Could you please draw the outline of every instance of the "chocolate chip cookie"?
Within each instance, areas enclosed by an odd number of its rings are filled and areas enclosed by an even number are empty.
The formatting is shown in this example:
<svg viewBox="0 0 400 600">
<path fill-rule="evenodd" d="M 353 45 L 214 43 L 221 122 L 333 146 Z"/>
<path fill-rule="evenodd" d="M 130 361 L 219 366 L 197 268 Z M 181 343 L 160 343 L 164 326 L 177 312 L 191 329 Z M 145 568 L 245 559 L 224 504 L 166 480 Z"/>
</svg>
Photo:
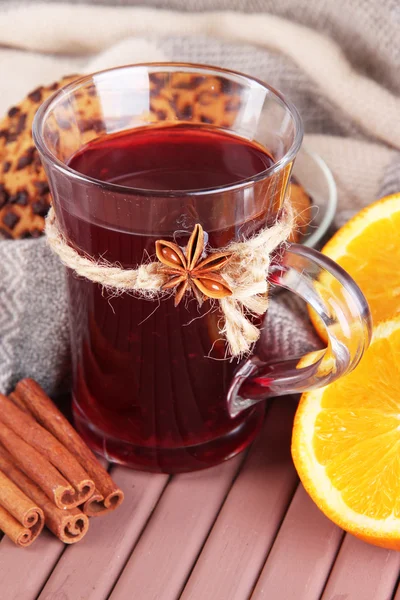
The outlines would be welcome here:
<svg viewBox="0 0 400 600">
<path fill-rule="evenodd" d="M 77 78 L 77 74 L 65 77 L 58 82 L 46 87 L 39 87 L 31 92 L 22 102 L 10 108 L 7 114 L 0 122 L 0 239 L 19 239 L 39 236 L 43 233 L 44 223 L 44 218 L 50 206 L 50 195 L 46 176 L 32 138 L 32 123 L 36 112 L 41 103 L 58 89 Z"/>
</svg>

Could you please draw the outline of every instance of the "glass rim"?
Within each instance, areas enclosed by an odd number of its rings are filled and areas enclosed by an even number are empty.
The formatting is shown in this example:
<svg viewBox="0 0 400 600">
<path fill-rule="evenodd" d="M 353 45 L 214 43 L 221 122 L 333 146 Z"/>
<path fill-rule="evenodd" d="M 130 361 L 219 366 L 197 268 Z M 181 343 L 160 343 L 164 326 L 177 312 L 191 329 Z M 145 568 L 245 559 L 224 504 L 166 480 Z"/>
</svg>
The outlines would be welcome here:
<svg viewBox="0 0 400 600">
<path fill-rule="evenodd" d="M 252 185 L 280 171 L 295 159 L 303 139 L 303 127 L 300 115 L 294 104 L 287 100 L 282 93 L 260 79 L 237 71 L 210 65 L 180 62 L 145 62 L 118 66 L 98 71 L 82 76 L 60 88 L 40 105 L 34 117 L 32 128 L 33 141 L 41 155 L 51 162 L 53 167 L 69 177 L 87 184 L 99 186 L 104 190 L 131 195 L 170 197 L 207 195 L 230 191 L 235 191 Z M 48 147 L 41 132 L 44 123 L 53 106 L 62 97 L 78 89 L 98 75 L 105 75 L 113 72 L 132 69 L 145 69 L 149 72 L 155 69 L 164 70 L 168 72 L 178 67 L 189 73 L 215 75 L 227 75 L 239 83 L 254 82 L 269 92 L 279 102 L 283 105 L 290 115 L 294 123 L 295 133 L 291 146 L 281 158 L 268 168 L 251 177 L 243 179 L 233 184 L 186 190 L 151 190 L 147 188 L 137 188 L 104 181 L 81 173 L 60 160 Z"/>
</svg>

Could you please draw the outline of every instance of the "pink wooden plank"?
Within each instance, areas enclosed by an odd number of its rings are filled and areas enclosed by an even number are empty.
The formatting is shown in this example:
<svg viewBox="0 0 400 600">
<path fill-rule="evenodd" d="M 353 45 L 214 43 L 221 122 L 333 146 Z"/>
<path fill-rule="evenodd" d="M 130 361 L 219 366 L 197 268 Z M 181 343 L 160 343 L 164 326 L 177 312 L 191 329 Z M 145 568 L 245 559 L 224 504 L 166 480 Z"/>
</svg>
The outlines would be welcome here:
<svg viewBox="0 0 400 600">
<path fill-rule="evenodd" d="M 127 600 L 134 589 L 134 596 L 140 600 L 167 599 L 177 598 L 182 588 L 223 502 L 243 459 L 243 454 L 221 465 L 204 471 L 176 476 L 170 482 L 121 576 L 111 596 L 111 600 Z"/>
<path fill-rule="evenodd" d="M 393 600 L 400 600 L 400 584 L 398 584 L 397 588 L 396 593 Z"/>
<path fill-rule="evenodd" d="M 52 535 L 49 531 L 45 530 L 32 546 L 25 549 L 18 548 L 5 536 L 0 543 L 0 598 L 10 600 L 35 600 L 64 549 L 65 545 Z"/>
<path fill-rule="evenodd" d="M 230 492 L 191 575 L 181 597 L 184 600 L 243 600 L 249 597 L 260 572 L 295 488 L 297 479 L 290 455 L 290 440 L 295 403 L 293 398 L 283 398 L 274 402 L 267 417 L 265 425 Z"/>
<path fill-rule="evenodd" d="M 341 599 L 356 600 L 390 600 L 397 580 L 400 566 L 400 553 L 379 548 L 365 543 L 352 536 L 347 534 L 342 545 L 323 594 L 322 600 L 337 600 Z"/>
<path fill-rule="evenodd" d="M 324 516 L 308 496 L 302 485 L 299 485 L 257 584 L 251 600 L 273 599 L 278 600 L 316 600 L 320 598 L 343 536 L 343 532 Z"/>
<path fill-rule="evenodd" d="M 112 472 L 113 478 L 125 493 L 125 500 L 121 507 L 115 512 L 105 516 L 91 519 L 89 532 L 81 542 L 66 549 L 40 595 L 40 600 L 53 600 L 58 597 L 64 600 L 101 600 L 107 597 L 158 500 L 168 481 L 168 475 L 136 472 L 122 467 L 115 467 Z"/>
</svg>

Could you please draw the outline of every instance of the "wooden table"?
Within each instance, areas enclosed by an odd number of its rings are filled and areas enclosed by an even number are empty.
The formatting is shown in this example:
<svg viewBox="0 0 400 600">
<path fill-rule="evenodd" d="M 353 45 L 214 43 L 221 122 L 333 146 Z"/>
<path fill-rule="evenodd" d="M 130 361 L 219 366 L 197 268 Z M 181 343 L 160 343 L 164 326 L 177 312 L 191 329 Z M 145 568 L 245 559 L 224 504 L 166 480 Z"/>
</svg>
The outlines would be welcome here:
<svg viewBox="0 0 400 600">
<path fill-rule="evenodd" d="M 0 543 L 0 600 L 134 600 L 262 600 L 400 600 L 400 590 L 397 586 L 400 566 L 400 554 L 368 545 L 343 532 L 326 519 L 310 500 L 299 483 L 290 456 L 290 441 L 295 399 L 283 398 L 271 403 L 263 431 L 248 453 L 207 471 L 170 477 L 163 474 L 140 473 L 117 466 L 112 469 L 113 477 L 125 492 L 125 502 L 119 510 L 101 519 L 92 519 L 89 533 L 80 544 L 65 546 L 46 531 L 32 547 L 24 550 L 17 548 L 4 537 Z"/>
</svg>

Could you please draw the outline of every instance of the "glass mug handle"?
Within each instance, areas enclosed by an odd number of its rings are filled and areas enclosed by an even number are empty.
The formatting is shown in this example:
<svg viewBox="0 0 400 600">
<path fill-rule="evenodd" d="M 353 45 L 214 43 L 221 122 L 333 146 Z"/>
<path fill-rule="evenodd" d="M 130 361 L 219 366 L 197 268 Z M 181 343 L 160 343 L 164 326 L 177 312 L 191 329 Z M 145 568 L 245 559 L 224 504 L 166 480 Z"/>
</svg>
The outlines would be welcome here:
<svg viewBox="0 0 400 600">
<path fill-rule="evenodd" d="M 311 353 L 304 357 L 299 365 L 299 357 L 279 361 L 269 362 L 254 354 L 239 367 L 234 376 L 227 395 L 228 410 L 232 418 L 251 406 L 270 397 L 302 392 L 325 386 L 355 368 L 369 344 L 371 337 L 372 325 L 370 313 L 366 299 L 355 282 L 339 265 L 315 250 L 293 243 L 285 250 L 276 263 L 272 265 L 269 278 L 272 283 L 295 293 L 311 306 L 325 326 L 328 340 L 328 345 L 326 349 Z"/>
</svg>

